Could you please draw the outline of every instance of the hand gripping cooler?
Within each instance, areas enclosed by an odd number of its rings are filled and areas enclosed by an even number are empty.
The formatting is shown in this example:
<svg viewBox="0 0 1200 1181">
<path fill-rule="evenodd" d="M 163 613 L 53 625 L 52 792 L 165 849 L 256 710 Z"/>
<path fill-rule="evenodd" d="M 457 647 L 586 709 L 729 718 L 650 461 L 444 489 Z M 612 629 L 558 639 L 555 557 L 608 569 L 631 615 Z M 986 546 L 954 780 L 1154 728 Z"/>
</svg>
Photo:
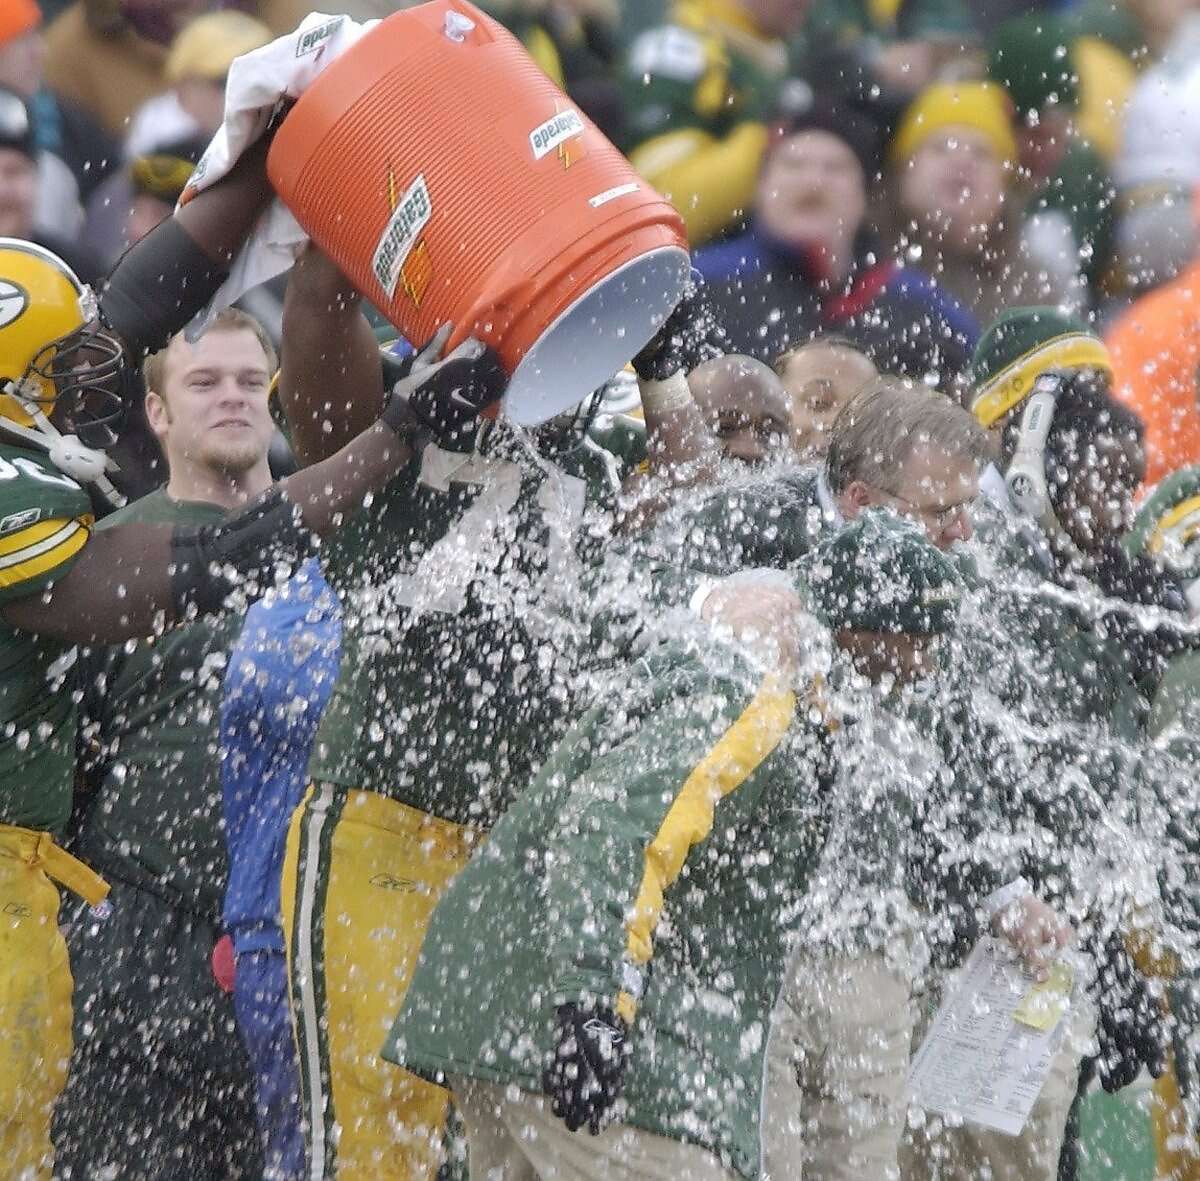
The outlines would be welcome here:
<svg viewBox="0 0 1200 1181">
<path fill-rule="evenodd" d="M 437 0 L 391 15 L 326 69 L 283 120 L 268 155 L 271 182 L 309 235 L 337 262 L 360 291 L 418 347 L 446 322 L 455 324 L 453 344 L 471 334 L 495 347 L 512 378 L 505 401 L 506 414 L 518 423 L 537 423 L 569 408 L 618 370 L 651 336 L 677 302 L 690 269 L 684 227 L 675 209 L 633 172 L 627 160 L 538 68 L 513 36 L 465 0 Z"/>
</svg>

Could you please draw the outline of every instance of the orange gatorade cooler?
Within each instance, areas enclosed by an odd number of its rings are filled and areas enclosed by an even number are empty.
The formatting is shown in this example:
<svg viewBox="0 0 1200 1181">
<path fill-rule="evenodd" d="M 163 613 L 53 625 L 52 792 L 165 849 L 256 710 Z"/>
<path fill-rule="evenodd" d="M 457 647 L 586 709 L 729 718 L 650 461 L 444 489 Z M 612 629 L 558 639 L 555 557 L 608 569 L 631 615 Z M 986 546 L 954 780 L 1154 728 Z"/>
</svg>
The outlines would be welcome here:
<svg viewBox="0 0 1200 1181">
<path fill-rule="evenodd" d="M 506 414 L 518 423 L 538 423 L 572 406 L 622 366 L 651 337 L 681 295 L 690 268 L 684 228 L 676 210 L 633 172 L 631 165 L 535 64 L 511 33 L 465 0 L 436 0 L 389 16 L 326 69 L 283 120 L 268 155 L 270 181 L 309 235 L 337 262 L 362 293 L 418 347 L 446 322 L 456 325 L 451 345 L 472 334 L 495 348 L 512 378 L 505 402 Z"/>
</svg>

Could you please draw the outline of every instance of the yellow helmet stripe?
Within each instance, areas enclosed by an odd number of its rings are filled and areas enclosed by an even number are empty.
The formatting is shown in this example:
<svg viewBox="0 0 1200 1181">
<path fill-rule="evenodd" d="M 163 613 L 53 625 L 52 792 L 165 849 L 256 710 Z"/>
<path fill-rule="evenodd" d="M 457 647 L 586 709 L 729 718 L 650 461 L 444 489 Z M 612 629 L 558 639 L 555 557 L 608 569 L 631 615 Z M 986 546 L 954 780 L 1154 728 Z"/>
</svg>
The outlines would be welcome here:
<svg viewBox="0 0 1200 1181">
<path fill-rule="evenodd" d="M 971 404 L 971 411 L 984 427 L 991 427 L 1028 395 L 1037 377 L 1050 369 L 1094 367 L 1112 375 L 1111 358 L 1102 341 L 1090 335 L 1073 333 L 1056 337 L 1025 354 L 1000 372 L 978 392 Z"/>
</svg>

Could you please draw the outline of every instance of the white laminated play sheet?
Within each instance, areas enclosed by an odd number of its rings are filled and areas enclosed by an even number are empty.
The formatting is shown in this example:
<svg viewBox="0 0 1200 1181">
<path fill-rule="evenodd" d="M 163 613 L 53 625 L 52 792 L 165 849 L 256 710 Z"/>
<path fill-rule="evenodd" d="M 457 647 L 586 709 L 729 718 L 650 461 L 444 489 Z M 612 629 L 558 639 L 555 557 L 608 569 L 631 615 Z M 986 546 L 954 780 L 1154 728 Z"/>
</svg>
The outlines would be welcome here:
<svg viewBox="0 0 1200 1181">
<path fill-rule="evenodd" d="M 911 1066 L 908 1083 L 910 1103 L 929 1112 L 951 1116 L 1014 1136 L 1020 1133 L 1044 1083 L 1065 1031 L 1063 1017 L 1070 1006 L 1074 971 L 1062 958 L 1051 967 L 1049 979 L 1039 983 L 1015 962 L 1011 950 L 997 938 L 985 937 L 976 945 L 958 977 L 954 991 L 945 998 Z"/>
</svg>

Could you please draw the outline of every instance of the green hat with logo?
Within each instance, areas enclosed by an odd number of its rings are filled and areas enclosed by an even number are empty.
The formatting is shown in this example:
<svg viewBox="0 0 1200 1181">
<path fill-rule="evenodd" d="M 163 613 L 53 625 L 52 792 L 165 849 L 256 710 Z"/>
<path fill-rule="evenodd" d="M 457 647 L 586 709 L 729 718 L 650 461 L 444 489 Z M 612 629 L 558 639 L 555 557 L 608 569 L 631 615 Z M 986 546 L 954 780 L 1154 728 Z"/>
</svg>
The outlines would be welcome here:
<svg viewBox="0 0 1200 1181">
<path fill-rule="evenodd" d="M 833 631 L 852 631 L 930 636 L 952 631 L 965 584 L 953 562 L 927 539 L 920 527 L 884 509 L 870 509 L 816 546 L 802 567 L 810 604 Z"/>
<path fill-rule="evenodd" d="M 1176 471 L 1156 485 L 1143 503 L 1130 530 L 1122 540 L 1122 545 L 1131 558 L 1147 556 L 1187 581 L 1200 577 L 1200 466 L 1191 466 Z"/>
<path fill-rule="evenodd" d="M 1088 368 L 1101 370 L 1111 375 L 1111 358 L 1102 340 L 1077 317 L 1048 306 L 1011 309 L 995 320 L 982 335 L 972 355 L 970 373 L 972 390 L 969 396 L 969 408 L 984 428 L 993 427 L 1028 396 L 1037 377 L 1048 370 Z"/>
<path fill-rule="evenodd" d="M 1064 18 L 1056 14 L 1038 11 L 1013 18 L 1002 23 L 989 38 L 987 69 L 989 78 L 1005 87 L 1020 117 L 1024 118 L 1049 106 L 1073 107 L 1077 104 L 1079 83 L 1072 48 L 1075 39 Z"/>
</svg>

